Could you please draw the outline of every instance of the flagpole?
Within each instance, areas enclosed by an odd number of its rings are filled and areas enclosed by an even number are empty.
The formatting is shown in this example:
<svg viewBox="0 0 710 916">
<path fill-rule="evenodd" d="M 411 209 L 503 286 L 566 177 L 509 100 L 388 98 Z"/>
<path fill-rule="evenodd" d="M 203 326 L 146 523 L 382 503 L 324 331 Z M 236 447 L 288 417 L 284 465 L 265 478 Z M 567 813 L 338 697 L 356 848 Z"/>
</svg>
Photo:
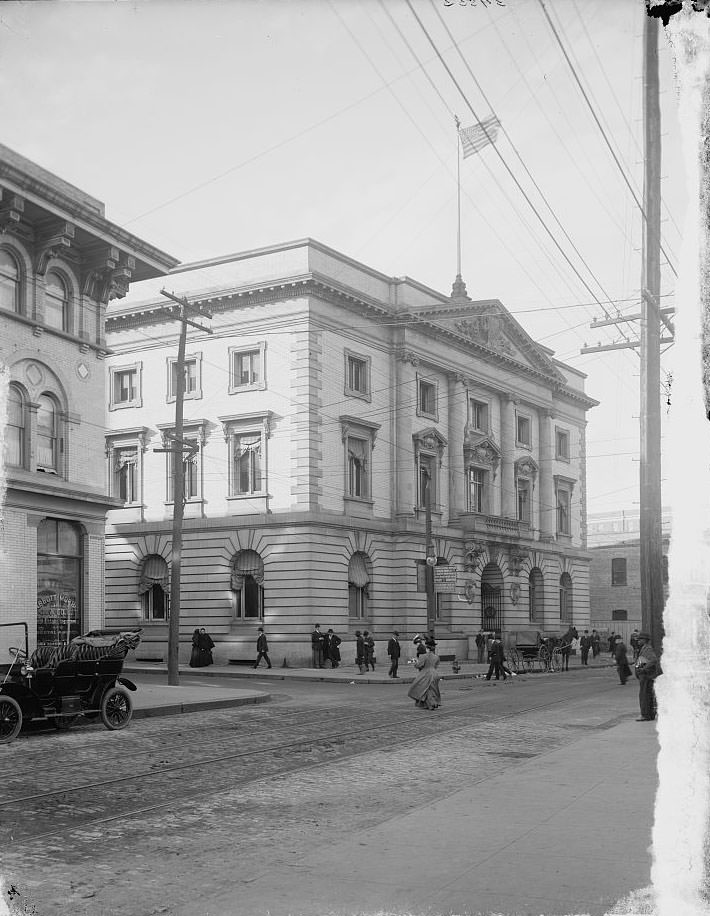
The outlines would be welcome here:
<svg viewBox="0 0 710 916">
<path fill-rule="evenodd" d="M 460 150 L 460 140 L 459 136 L 460 122 L 457 116 L 454 115 L 456 130 L 457 160 L 457 278 L 461 277 L 461 198 L 460 175 L 460 161 L 461 157 Z"/>
</svg>

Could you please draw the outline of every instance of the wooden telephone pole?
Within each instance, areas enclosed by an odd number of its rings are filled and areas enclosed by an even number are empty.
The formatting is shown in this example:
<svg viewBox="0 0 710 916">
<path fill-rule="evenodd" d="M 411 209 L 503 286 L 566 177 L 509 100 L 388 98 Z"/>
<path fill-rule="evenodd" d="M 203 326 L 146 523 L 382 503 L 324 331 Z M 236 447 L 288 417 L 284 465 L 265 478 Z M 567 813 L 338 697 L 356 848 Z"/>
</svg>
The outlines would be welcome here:
<svg viewBox="0 0 710 916">
<path fill-rule="evenodd" d="M 646 15 L 644 21 L 644 97 L 643 101 L 644 135 L 643 263 L 641 285 L 642 298 L 640 314 L 592 322 L 592 328 L 640 319 L 639 340 L 582 348 L 582 353 L 628 348 L 639 348 L 641 368 L 640 377 L 640 550 L 642 629 L 651 634 L 654 650 L 660 652 L 663 635 L 663 613 L 664 603 L 663 574 L 661 472 L 661 420 L 660 345 L 673 343 L 673 328 L 667 316 L 675 310 L 660 307 L 661 205 L 661 128 L 659 94 L 658 49 L 658 20 Z M 661 337 L 661 323 L 670 331 L 670 336 Z"/>
<path fill-rule="evenodd" d="M 212 331 L 187 317 L 188 311 L 205 318 L 213 318 L 211 313 L 192 304 L 186 299 L 162 289 L 160 293 L 181 306 L 177 316 L 170 312 L 170 317 L 180 321 L 181 325 L 176 364 L 175 397 L 175 434 L 167 436 L 171 441 L 170 447 L 153 451 L 170 453 L 173 471 L 173 516 L 171 558 L 171 578 L 168 639 L 168 684 L 175 687 L 179 683 L 180 578 L 183 535 L 185 462 L 196 453 L 198 447 L 183 440 L 184 419 L 185 365 L 186 334 L 188 324 L 211 335 Z"/>
</svg>

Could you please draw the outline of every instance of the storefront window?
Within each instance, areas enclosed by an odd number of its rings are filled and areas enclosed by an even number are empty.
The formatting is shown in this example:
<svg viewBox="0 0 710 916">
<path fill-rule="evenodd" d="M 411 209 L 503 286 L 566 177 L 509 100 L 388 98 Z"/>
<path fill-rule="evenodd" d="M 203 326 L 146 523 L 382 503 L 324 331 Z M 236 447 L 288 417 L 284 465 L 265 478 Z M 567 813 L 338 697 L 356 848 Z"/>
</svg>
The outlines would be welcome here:
<svg viewBox="0 0 710 916">
<path fill-rule="evenodd" d="M 81 634 L 82 624 L 81 599 L 82 559 L 82 542 L 80 527 L 74 523 L 47 518 L 38 526 L 37 539 L 37 645 L 57 645 L 68 641 Z"/>
</svg>

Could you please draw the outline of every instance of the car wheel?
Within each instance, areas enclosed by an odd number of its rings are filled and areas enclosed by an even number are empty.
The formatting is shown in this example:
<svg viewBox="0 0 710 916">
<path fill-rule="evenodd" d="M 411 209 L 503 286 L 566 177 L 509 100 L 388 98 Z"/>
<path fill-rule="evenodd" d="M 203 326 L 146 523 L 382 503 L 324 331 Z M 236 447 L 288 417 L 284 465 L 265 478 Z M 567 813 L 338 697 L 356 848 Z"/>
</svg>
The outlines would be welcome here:
<svg viewBox="0 0 710 916">
<path fill-rule="evenodd" d="M 21 730 L 22 724 L 22 714 L 21 707 L 13 697 L 6 695 L 0 695 L 0 743 L 7 743 L 15 739 Z"/>
<path fill-rule="evenodd" d="M 128 724 L 132 716 L 133 706 L 130 695 L 123 688 L 112 687 L 103 695 L 100 712 L 103 723 L 108 730 L 120 730 Z"/>
</svg>

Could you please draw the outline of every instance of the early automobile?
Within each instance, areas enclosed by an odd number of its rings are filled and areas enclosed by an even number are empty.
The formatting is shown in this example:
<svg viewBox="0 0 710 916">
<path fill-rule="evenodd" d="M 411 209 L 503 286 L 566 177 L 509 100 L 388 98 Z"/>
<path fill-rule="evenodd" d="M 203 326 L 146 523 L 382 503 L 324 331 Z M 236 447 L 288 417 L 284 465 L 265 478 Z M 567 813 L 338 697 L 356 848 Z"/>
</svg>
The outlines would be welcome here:
<svg viewBox="0 0 710 916">
<path fill-rule="evenodd" d="M 18 736 L 24 721 L 50 720 L 58 729 L 68 729 L 80 715 L 89 718 L 99 716 L 108 730 L 124 729 L 132 717 L 133 705 L 129 691 L 136 691 L 136 685 L 121 675 L 124 659 L 128 651 L 139 644 L 141 628 L 127 630 L 107 629 L 95 630 L 59 646 L 39 646 L 29 658 L 28 629 L 25 623 L 1 625 L 24 627 L 24 648 L 13 647 L 9 650 L 12 662 L 0 686 L 0 743 L 6 743 Z"/>
</svg>

